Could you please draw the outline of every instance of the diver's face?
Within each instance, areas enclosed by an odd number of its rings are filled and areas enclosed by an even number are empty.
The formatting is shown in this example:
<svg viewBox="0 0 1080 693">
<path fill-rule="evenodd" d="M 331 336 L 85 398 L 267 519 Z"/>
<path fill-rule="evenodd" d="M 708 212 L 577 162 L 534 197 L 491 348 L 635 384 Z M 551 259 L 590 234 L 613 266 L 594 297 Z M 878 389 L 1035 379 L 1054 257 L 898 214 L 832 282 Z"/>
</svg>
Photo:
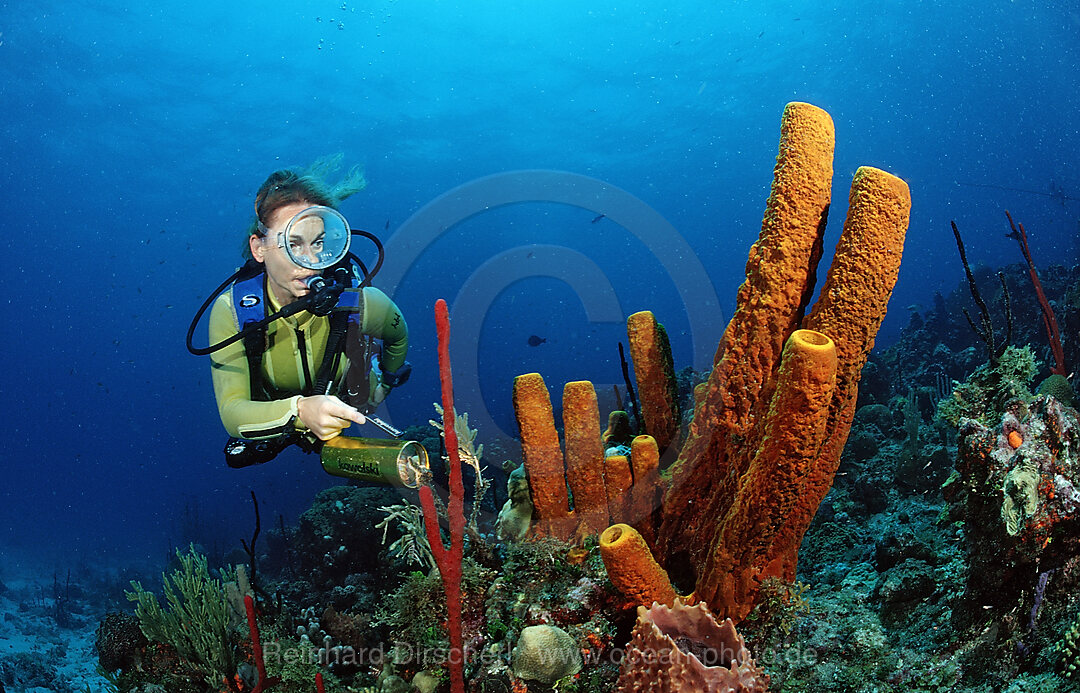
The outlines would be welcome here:
<svg viewBox="0 0 1080 693">
<path fill-rule="evenodd" d="M 250 239 L 251 255 L 265 266 L 269 286 L 279 304 L 283 306 L 294 302 L 310 292 L 304 280 L 318 274 L 317 271 L 300 267 L 291 260 L 283 247 L 279 246 L 279 239 L 292 245 L 292 252 L 296 255 L 313 255 L 319 247 L 322 228 L 321 222 L 309 223 L 304 219 L 290 230 L 290 238 L 285 240 L 282 236 L 289 221 L 297 214 L 311 205 L 306 203 L 296 203 L 279 208 L 266 223 L 271 232 L 263 239 L 254 234 Z"/>
</svg>

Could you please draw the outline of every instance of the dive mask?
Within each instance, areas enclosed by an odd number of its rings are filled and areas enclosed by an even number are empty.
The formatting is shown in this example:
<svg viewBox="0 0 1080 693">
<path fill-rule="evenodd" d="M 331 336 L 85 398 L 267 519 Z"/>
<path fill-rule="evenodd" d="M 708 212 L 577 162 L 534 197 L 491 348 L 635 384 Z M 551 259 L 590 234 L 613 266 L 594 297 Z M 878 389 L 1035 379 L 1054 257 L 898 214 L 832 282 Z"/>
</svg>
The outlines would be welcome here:
<svg viewBox="0 0 1080 693">
<path fill-rule="evenodd" d="M 350 228 L 345 218 L 337 211 L 329 207 L 317 205 L 302 210 L 290 220 L 283 231 L 278 233 L 276 240 L 278 247 L 283 248 L 293 263 L 306 269 L 319 270 L 332 266 L 342 260 L 348 252 L 351 238 Z M 267 238 L 271 238 L 271 231 L 260 219 L 257 223 L 259 231 Z"/>
</svg>

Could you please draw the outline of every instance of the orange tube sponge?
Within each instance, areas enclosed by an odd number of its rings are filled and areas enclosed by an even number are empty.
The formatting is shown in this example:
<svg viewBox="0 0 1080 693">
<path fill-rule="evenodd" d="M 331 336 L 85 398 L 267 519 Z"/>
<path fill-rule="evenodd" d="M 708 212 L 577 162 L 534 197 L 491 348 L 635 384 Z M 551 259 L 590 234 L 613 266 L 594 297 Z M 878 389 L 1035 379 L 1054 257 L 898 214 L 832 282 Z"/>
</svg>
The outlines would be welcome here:
<svg viewBox="0 0 1080 693">
<path fill-rule="evenodd" d="M 586 533 L 599 533 L 610 524 L 603 474 L 604 468 L 604 453 L 599 424 L 599 414 L 597 398 L 593 385 L 588 381 L 575 381 L 565 384 L 563 394 L 563 415 L 566 449 L 565 453 L 568 482 L 573 495 L 574 512 Z"/>
<path fill-rule="evenodd" d="M 784 350 L 774 395 L 766 420 L 763 439 L 748 469 L 735 502 L 722 521 L 716 545 L 699 574 L 695 593 L 720 617 L 742 620 L 753 607 L 772 541 L 801 495 L 805 477 L 816 461 L 824 438 L 835 381 L 837 362 L 835 346 L 825 334 L 809 330 L 796 330 L 789 339 Z"/>
<path fill-rule="evenodd" d="M 570 512 L 563 456 L 554 422 L 550 396 L 540 373 L 530 373 L 515 377 L 513 391 L 513 404 L 520 431 L 523 455 L 534 507 L 534 532 L 539 535 L 553 535 L 565 540 L 572 536 L 576 522 Z"/>
<path fill-rule="evenodd" d="M 670 345 L 666 332 L 650 311 L 640 311 L 629 316 L 627 320 L 627 331 L 644 426 L 647 433 L 655 438 L 661 454 L 669 448 L 678 449 L 680 416 L 678 404 L 678 396 Z"/>
<path fill-rule="evenodd" d="M 652 436 L 640 435 L 634 438 L 631 447 L 631 464 L 633 479 L 633 485 L 627 521 L 635 527 L 651 545 L 655 536 L 653 522 L 653 515 L 660 506 L 662 488 L 660 484 L 659 468 L 660 454 L 656 441 Z"/>
<path fill-rule="evenodd" d="M 615 587 L 628 599 L 641 606 L 650 606 L 655 602 L 669 606 L 673 604 L 677 596 L 666 571 L 655 561 L 649 548 L 642 536 L 631 526 L 624 524 L 615 524 L 604 530 L 599 539 L 599 548 L 610 579 Z"/>
<path fill-rule="evenodd" d="M 832 484 L 854 415 L 860 376 L 883 318 L 898 274 L 906 231 L 910 220 L 911 199 L 908 185 L 899 178 L 879 169 L 862 167 L 856 171 L 850 191 L 848 213 L 821 295 L 803 326 L 828 334 L 835 342 L 838 362 L 835 393 L 830 408 L 826 437 L 818 460 L 809 473 L 803 492 L 776 540 L 770 553 L 775 563 L 768 572 L 790 582 L 794 580 L 798 548 L 809 524 Z"/>
<path fill-rule="evenodd" d="M 657 551 L 669 561 L 678 553 L 700 566 L 714 542 L 717 521 L 731 505 L 738 490 L 738 482 L 757 446 L 751 442 L 760 432 L 759 414 L 767 409 L 771 392 L 771 380 L 779 363 L 784 341 L 796 329 L 812 294 L 830 200 L 835 134 L 831 117 L 821 109 L 806 103 L 789 103 L 783 112 L 779 149 L 771 190 L 758 239 L 751 249 L 746 268 L 746 280 L 739 289 L 736 310 L 722 338 L 704 397 L 698 400 L 694 418 L 672 474 L 672 485 L 664 499 L 664 518 Z"/>
<path fill-rule="evenodd" d="M 604 482 L 610 519 L 614 523 L 619 523 L 627 520 L 630 507 L 631 498 L 630 494 L 633 481 L 629 460 L 626 456 L 615 455 L 604 458 Z"/>
</svg>

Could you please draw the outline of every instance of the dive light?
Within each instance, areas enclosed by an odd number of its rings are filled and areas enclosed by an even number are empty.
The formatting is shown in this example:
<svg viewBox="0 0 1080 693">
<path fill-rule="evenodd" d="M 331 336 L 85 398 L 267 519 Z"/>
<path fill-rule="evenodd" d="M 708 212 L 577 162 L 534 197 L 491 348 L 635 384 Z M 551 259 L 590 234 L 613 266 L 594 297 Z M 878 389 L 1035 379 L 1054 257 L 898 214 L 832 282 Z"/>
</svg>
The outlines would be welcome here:
<svg viewBox="0 0 1080 693">
<path fill-rule="evenodd" d="M 340 435 L 325 442 L 322 447 L 320 457 L 324 471 L 335 476 L 402 487 L 415 488 L 429 479 L 431 474 L 428 453 L 419 442 L 348 437 Z"/>
</svg>

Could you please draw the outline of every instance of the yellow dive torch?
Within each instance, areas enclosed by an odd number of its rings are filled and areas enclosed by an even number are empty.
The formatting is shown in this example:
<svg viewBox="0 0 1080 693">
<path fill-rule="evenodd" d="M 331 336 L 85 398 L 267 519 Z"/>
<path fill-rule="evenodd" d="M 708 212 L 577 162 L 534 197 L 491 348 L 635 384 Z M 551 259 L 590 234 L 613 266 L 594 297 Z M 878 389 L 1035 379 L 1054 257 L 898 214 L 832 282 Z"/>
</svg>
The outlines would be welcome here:
<svg viewBox="0 0 1080 693">
<path fill-rule="evenodd" d="M 427 450 L 419 443 L 414 441 L 349 437 L 340 435 L 325 442 L 319 454 L 324 471 L 335 476 L 402 487 L 414 488 L 427 481 L 431 474 Z"/>
</svg>

